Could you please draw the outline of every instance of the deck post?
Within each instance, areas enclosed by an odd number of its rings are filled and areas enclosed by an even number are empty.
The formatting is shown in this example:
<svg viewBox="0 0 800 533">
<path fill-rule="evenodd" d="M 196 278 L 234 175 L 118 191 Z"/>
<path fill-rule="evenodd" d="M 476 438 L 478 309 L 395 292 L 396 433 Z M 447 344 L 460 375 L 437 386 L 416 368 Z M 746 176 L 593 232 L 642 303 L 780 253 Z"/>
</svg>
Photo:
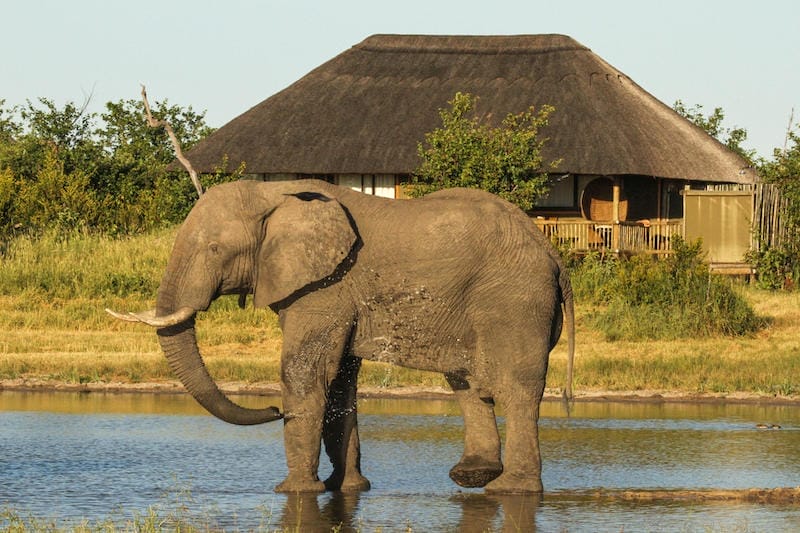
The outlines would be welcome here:
<svg viewBox="0 0 800 533">
<path fill-rule="evenodd" d="M 612 248 L 614 253 L 619 253 L 620 249 L 620 204 L 621 176 L 614 176 L 613 181 L 612 204 L 612 217 L 613 221 L 612 226 Z"/>
</svg>

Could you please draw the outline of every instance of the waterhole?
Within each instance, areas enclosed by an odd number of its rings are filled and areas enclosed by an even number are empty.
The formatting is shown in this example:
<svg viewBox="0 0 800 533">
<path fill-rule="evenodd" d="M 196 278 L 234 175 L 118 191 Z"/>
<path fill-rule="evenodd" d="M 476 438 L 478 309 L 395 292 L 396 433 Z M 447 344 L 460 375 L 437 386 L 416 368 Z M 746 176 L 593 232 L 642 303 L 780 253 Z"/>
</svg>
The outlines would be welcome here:
<svg viewBox="0 0 800 533">
<path fill-rule="evenodd" d="M 92 523 L 110 520 L 120 524 L 153 511 L 180 516 L 207 529 L 247 530 L 374 531 L 552 531 L 799 530 L 800 505 L 789 500 L 769 501 L 736 497 L 749 488 L 769 489 L 800 486 L 800 414 L 792 406 L 614 403 L 576 403 L 568 418 L 558 403 L 544 403 L 540 425 L 545 493 L 544 497 L 485 497 L 480 489 L 464 490 L 451 483 L 447 472 L 461 457 L 463 428 L 457 405 L 451 401 L 363 400 L 358 404 L 364 472 L 372 483 L 372 490 L 359 495 L 325 494 L 296 498 L 275 494 L 272 489 L 286 475 L 281 422 L 255 427 L 237 427 L 215 420 L 184 395 L 33 393 L 0 392 L 0 509 L 11 509 L 16 516 L 50 520 L 64 526 L 86 520 Z M 256 405 L 275 403 L 274 399 L 247 398 L 242 401 Z M 323 454 L 319 475 L 326 477 L 331 470 Z M 702 497 L 716 492 L 718 498 Z"/>
</svg>

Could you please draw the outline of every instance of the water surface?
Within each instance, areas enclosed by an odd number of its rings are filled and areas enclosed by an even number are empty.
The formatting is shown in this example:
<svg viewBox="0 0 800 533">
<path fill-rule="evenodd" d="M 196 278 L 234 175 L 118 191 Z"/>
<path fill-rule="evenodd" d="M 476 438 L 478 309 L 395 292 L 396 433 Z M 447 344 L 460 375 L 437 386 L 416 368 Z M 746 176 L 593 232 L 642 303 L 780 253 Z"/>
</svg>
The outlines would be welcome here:
<svg viewBox="0 0 800 533">
<path fill-rule="evenodd" d="M 153 508 L 165 514 L 180 513 L 216 528 L 245 530 L 293 528 L 300 522 L 302 531 L 327 531 L 341 525 L 342 530 L 423 531 L 533 531 L 695 531 L 792 531 L 800 529 L 800 510 L 797 506 L 718 502 L 639 503 L 587 497 L 595 490 L 724 489 L 791 487 L 800 485 L 800 417 L 794 406 L 612 403 L 577 403 L 568 419 L 558 403 L 543 403 L 541 429 L 545 498 L 484 496 L 481 490 L 460 489 L 448 479 L 448 470 L 461 457 L 463 429 L 457 405 L 450 401 L 364 400 L 359 403 L 364 472 L 374 489 L 360 495 L 327 494 L 294 498 L 275 494 L 272 489 L 286 475 L 281 423 L 250 427 L 231 426 L 208 415 L 185 395 L 34 393 L 0 392 L 0 508 L 11 507 L 20 514 L 63 522 L 113 520 L 122 523 Z M 275 404 L 276 398 L 247 397 L 241 401 L 253 405 Z M 781 430 L 757 430 L 757 423 L 780 424 Z M 323 455 L 321 477 L 331 470 Z"/>
</svg>

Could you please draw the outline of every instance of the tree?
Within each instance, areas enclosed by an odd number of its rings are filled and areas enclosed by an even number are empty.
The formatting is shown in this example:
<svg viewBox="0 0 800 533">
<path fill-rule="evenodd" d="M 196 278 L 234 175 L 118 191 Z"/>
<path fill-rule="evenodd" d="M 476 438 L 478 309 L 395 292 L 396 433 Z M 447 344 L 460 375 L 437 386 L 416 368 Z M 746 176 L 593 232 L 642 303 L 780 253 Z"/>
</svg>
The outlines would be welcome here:
<svg viewBox="0 0 800 533">
<path fill-rule="evenodd" d="M 0 99 L 0 146 L 1 146 L 11 141 L 18 136 L 21 130 L 21 127 L 15 119 L 14 116 L 17 112 L 16 108 L 6 109 L 5 99 Z"/>
<path fill-rule="evenodd" d="M 442 126 L 426 134 L 424 143 L 418 144 L 418 153 L 422 162 L 412 177 L 414 185 L 408 190 L 412 196 L 421 196 L 436 190 L 453 187 L 480 188 L 498 195 L 526 210 L 533 209 L 538 198 L 546 194 L 549 189 L 547 175 L 540 151 L 547 139 L 539 137 L 540 130 L 548 124 L 548 118 L 555 108 L 544 104 L 538 111 L 532 106 L 521 113 L 507 115 L 498 127 L 493 127 L 475 113 L 478 98 L 459 91 L 449 103 L 450 107 L 439 111 Z M 555 161 L 547 165 L 553 170 L 559 162 Z"/>
<path fill-rule="evenodd" d="M 105 183 L 99 185 L 106 191 L 106 203 L 113 206 L 112 212 L 118 213 L 115 231 L 128 231 L 177 222 L 183 219 L 193 204 L 196 193 L 190 182 L 177 172 L 168 172 L 167 167 L 175 158 L 172 144 L 164 127 L 150 127 L 148 121 L 144 100 L 122 100 L 106 104 L 106 112 L 102 114 L 104 127 L 98 130 L 98 139 L 109 158 L 110 167 L 104 173 Z M 166 100 L 155 102 L 151 114 L 156 120 L 168 122 L 182 147 L 189 149 L 213 131 L 205 122 L 205 113 L 196 113 L 191 106 L 184 108 L 170 104 Z"/>
<path fill-rule="evenodd" d="M 759 272 L 759 283 L 766 288 L 797 288 L 797 284 L 800 279 L 800 133 L 796 125 L 793 129 L 790 123 L 784 149 L 774 149 L 772 161 L 763 161 L 758 171 L 766 183 L 776 184 L 785 203 L 780 214 L 787 234 L 784 242 L 771 248 L 762 247 L 757 253 L 751 254 Z"/>
<path fill-rule="evenodd" d="M 750 166 L 756 166 L 756 151 L 752 149 L 748 150 L 741 145 L 747 140 L 747 130 L 739 127 L 728 128 L 723 126 L 725 115 L 722 107 L 716 107 L 712 113 L 706 116 L 703 112 L 703 106 L 698 104 L 688 109 L 681 100 L 677 100 L 673 106 L 675 111 L 699 127 L 746 160 Z"/>
<path fill-rule="evenodd" d="M 121 175 L 126 177 L 137 175 L 140 182 L 144 180 L 152 183 L 152 171 L 171 162 L 174 158 L 173 147 L 163 128 L 154 128 L 149 126 L 145 118 L 145 111 L 143 102 L 139 100 L 123 100 L 106 104 L 106 112 L 102 114 L 104 127 L 97 130 L 100 144 L 108 155 L 112 156 L 115 166 L 115 181 Z M 171 124 L 179 141 L 184 148 L 189 149 L 213 131 L 205 122 L 205 113 L 195 113 L 190 105 L 186 110 L 162 100 L 156 103 L 153 110 L 154 116 Z"/>
<path fill-rule="evenodd" d="M 0 240 L 21 232 L 38 232 L 51 228 L 61 229 L 80 226 L 112 233 L 130 233 L 182 220 L 190 208 L 196 195 L 190 181 L 166 170 L 174 157 L 171 144 L 163 128 L 152 128 L 146 123 L 143 102 L 133 100 L 109 102 L 103 115 L 86 112 L 86 105 L 78 106 L 71 102 L 59 107 L 45 97 L 21 107 L 6 108 L 4 100 L 0 102 Z M 182 146 L 190 148 L 213 130 L 205 124 L 204 114 L 162 102 L 154 105 L 153 116 L 169 121 Z M 220 175 L 212 175 L 211 180 L 220 181 Z"/>
<path fill-rule="evenodd" d="M 780 189 L 783 197 L 789 202 L 784 215 L 784 221 L 789 227 L 800 228 L 800 133 L 796 129 L 787 133 L 787 144 L 785 149 L 774 149 L 773 160 L 760 165 L 760 173 L 765 181 L 776 184 Z"/>
<path fill-rule="evenodd" d="M 13 205 L 17 194 L 14 174 L 8 166 L 7 162 L 15 150 L 16 139 L 21 131 L 21 127 L 15 118 L 17 108 L 6 108 L 4 99 L 0 99 L 0 237 L 14 226 L 13 215 Z"/>
<path fill-rule="evenodd" d="M 798 125 L 786 132 L 786 145 L 784 149 L 776 148 L 773 153 L 773 159 L 762 164 L 759 170 L 765 182 L 776 184 L 781 191 L 781 195 L 786 201 L 786 205 L 782 213 L 783 221 L 787 228 L 790 236 L 790 241 L 787 246 L 796 260 L 795 269 L 800 271 L 800 133 Z"/>
<path fill-rule="evenodd" d="M 21 116 L 27 127 L 27 133 L 23 138 L 25 144 L 37 151 L 39 165 L 45 164 L 53 150 L 57 158 L 63 163 L 65 172 L 69 174 L 78 171 L 90 176 L 95 175 L 102 160 L 100 151 L 94 137 L 97 114 L 87 112 L 88 101 L 79 106 L 72 102 L 68 102 L 60 109 L 53 101 L 46 98 L 38 98 L 38 105 L 29 100 L 20 112 Z"/>
</svg>

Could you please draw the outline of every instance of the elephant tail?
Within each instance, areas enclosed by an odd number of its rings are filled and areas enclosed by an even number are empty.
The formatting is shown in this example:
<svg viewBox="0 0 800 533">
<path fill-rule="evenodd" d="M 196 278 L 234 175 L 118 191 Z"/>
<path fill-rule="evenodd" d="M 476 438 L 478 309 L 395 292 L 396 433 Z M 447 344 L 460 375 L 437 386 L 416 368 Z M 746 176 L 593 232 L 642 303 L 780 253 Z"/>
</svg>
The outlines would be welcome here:
<svg viewBox="0 0 800 533">
<path fill-rule="evenodd" d="M 575 334 L 574 298 L 571 283 L 566 268 L 562 267 L 559 273 L 559 283 L 564 310 L 564 319 L 568 337 L 568 349 L 567 372 L 565 386 L 562 395 L 567 402 L 573 399 L 573 372 L 574 368 Z"/>
</svg>

